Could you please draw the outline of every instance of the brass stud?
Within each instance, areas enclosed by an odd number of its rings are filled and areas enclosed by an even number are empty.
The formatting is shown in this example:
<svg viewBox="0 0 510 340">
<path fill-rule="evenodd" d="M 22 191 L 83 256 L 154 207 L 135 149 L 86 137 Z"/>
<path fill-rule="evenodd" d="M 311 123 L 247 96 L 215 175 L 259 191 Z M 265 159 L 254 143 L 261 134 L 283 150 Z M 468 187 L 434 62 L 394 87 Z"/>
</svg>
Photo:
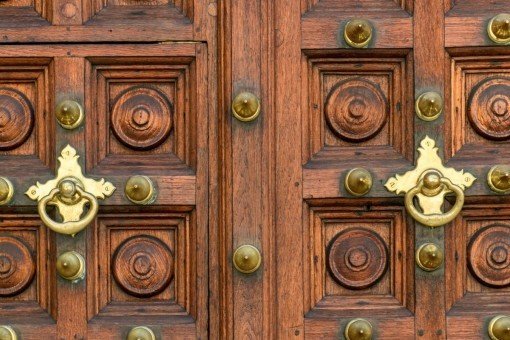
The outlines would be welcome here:
<svg viewBox="0 0 510 340">
<path fill-rule="evenodd" d="M 490 39 L 494 42 L 498 44 L 510 44 L 510 14 L 502 13 L 504 14 L 499 14 L 492 18 L 489 23 L 487 27 L 488 35 Z"/>
<path fill-rule="evenodd" d="M 373 28 L 369 21 L 362 19 L 354 19 L 346 23 L 344 30 L 344 38 L 347 44 L 352 47 L 357 48 L 362 48 L 368 45 L 372 38 L 372 32 Z"/>
<path fill-rule="evenodd" d="M 429 272 L 437 270 L 442 264 L 444 259 L 444 255 L 441 249 L 436 244 L 432 243 L 425 243 L 420 246 L 416 252 L 416 257 L 415 255 L 416 262 L 420 268 L 424 270 Z"/>
<path fill-rule="evenodd" d="M 155 201 L 156 197 L 156 191 L 153 183 L 149 177 L 140 175 L 136 175 L 129 178 L 125 186 L 125 193 L 127 198 L 132 202 L 136 204 L 143 205 L 151 204 Z"/>
<path fill-rule="evenodd" d="M 506 165 L 496 165 L 489 170 L 487 177 L 488 184 L 492 191 L 503 194 L 510 192 L 510 166 Z"/>
<path fill-rule="evenodd" d="M 237 95 L 234 99 L 232 103 L 232 112 L 235 118 L 243 122 L 249 122 L 255 120 L 259 115 L 261 107 L 260 100 L 253 94 L 249 92 L 242 92 Z"/>
<path fill-rule="evenodd" d="M 373 334 L 371 322 L 361 318 L 357 318 L 350 321 L 346 326 L 344 334 L 347 340 L 368 340 L 372 339 L 372 334 Z"/>
<path fill-rule="evenodd" d="M 354 168 L 347 173 L 344 184 L 346 189 L 351 195 L 358 196 L 362 196 L 366 194 L 371 190 L 373 182 L 372 177 L 369 171 L 365 169 L 361 168 Z"/>
<path fill-rule="evenodd" d="M 0 205 L 4 205 L 8 204 L 11 200 L 14 194 L 14 189 L 12 183 L 8 179 L 4 177 L 0 177 Z"/>
<path fill-rule="evenodd" d="M 17 340 L 18 338 L 16 333 L 12 327 L 4 325 L 0 325 L 0 340 Z"/>
<path fill-rule="evenodd" d="M 435 92 L 425 92 L 419 96 L 415 103 L 415 109 L 417 116 L 421 119 L 425 121 L 432 121 L 436 119 L 440 116 L 443 111 L 444 103 L 443 99 L 439 93 Z"/>
<path fill-rule="evenodd" d="M 510 316 L 500 315 L 493 318 L 490 322 L 488 328 L 488 332 L 491 340 L 510 340 Z"/>
<path fill-rule="evenodd" d="M 56 265 L 57 271 L 61 277 L 67 280 L 72 281 L 83 279 L 85 275 L 85 261 L 83 257 L 78 253 L 74 251 L 70 251 L 62 254 L 58 257 Z"/>
<path fill-rule="evenodd" d="M 242 245 L 235 250 L 233 257 L 233 263 L 236 269 L 240 272 L 245 274 L 249 274 L 255 272 L 260 267 L 262 259 L 259 250 L 255 247 L 251 245 Z"/>
<path fill-rule="evenodd" d="M 81 125 L 84 119 L 84 112 L 82 106 L 78 102 L 70 100 L 64 100 L 57 105 L 55 114 L 58 122 L 64 129 L 74 129 Z"/>
<path fill-rule="evenodd" d="M 129 340 L 156 340 L 156 337 L 154 333 L 149 327 L 143 326 L 139 326 L 131 329 L 128 334 L 126 339 Z"/>
</svg>

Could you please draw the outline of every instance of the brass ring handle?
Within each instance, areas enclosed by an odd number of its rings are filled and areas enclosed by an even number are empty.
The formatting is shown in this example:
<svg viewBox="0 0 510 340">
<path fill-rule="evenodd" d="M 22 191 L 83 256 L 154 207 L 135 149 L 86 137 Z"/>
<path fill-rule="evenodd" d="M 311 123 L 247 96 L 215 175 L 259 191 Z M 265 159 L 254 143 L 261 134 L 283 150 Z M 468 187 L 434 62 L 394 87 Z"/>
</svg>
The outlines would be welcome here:
<svg viewBox="0 0 510 340">
<path fill-rule="evenodd" d="M 414 197 L 423 190 L 424 183 L 422 179 L 419 184 L 410 190 L 405 195 L 405 205 L 408 212 L 414 219 L 424 225 L 431 227 L 436 227 L 444 225 L 452 221 L 461 211 L 464 203 L 464 194 L 463 189 L 451 182 L 448 178 L 442 177 L 439 182 L 443 184 L 456 195 L 456 201 L 453 207 L 448 212 L 441 214 L 430 214 L 426 215 L 418 211 L 414 205 L 413 200 Z"/>
<path fill-rule="evenodd" d="M 64 234 L 73 235 L 82 230 L 94 220 L 97 214 L 99 206 L 97 199 L 93 195 L 86 192 L 76 185 L 76 191 L 79 196 L 87 200 L 90 205 L 89 210 L 84 218 L 77 221 L 69 221 L 61 223 L 55 221 L 49 217 L 46 211 L 46 207 L 48 203 L 61 193 L 60 188 L 52 189 L 49 194 L 41 199 L 38 204 L 38 212 L 43 223 L 52 230 L 58 233 Z"/>
</svg>

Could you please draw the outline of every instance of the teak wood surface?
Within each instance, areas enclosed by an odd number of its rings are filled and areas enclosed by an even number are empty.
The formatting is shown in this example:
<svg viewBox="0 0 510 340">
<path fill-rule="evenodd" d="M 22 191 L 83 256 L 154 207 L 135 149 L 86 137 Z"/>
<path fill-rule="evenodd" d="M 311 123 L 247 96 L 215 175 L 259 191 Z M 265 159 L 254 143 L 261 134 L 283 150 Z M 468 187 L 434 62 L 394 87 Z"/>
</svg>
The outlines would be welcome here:
<svg viewBox="0 0 510 340">
<path fill-rule="evenodd" d="M 488 325 L 496 315 L 510 315 L 510 199 L 492 191 L 487 183 L 487 172 L 496 164 L 510 164 L 510 47 L 490 41 L 486 26 L 497 13 L 510 13 L 509 0 L 0 0 L 0 175 L 11 180 L 15 193 L 9 204 L 0 206 L 0 326 L 11 326 L 20 339 L 125 339 L 134 326 L 148 326 L 159 339 L 345 339 L 345 328 L 352 319 L 363 318 L 372 324 L 373 339 L 489 339 Z M 415 222 L 405 209 L 403 198 L 385 189 L 386 179 L 414 168 L 420 143 L 427 135 L 434 140 L 445 165 L 470 172 L 478 179 L 465 193 L 467 199 L 460 215 L 450 224 L 432 229 Z M 69 144 L 76 148 L 84 176 L 110 181 L 117 189 L 111 197 L 101 200 L 98 216 L 86 229 L 73 237 L 52 232 L 40 222 L 36 203 L 24 194 L 30 186 L 55 178 L 62 149 Z M 136 174 L 150 177 L 158 195 L 150 205 L 134 205 L 123 191 L 128 179 Z M 70 283 L 55 272 L 57 256 L 73 250 L 85 257 L 85 279 Z M 261 115 L 252 122 L 240 122 L 231 114 L 231 102 L 237 94 L 248 91 L 260 98 Z M 241 274 L 231 264 L 234 250 L 245 243 L 257 247 L 262 255 L 262 265 L 254 274 Z M 64 99 L 81 103 L 86 120 L 75 130 L 66 130 L 55 121 L 55 106 Z M 414 100 L 427 91 L 437 91 L 444 99 L 444 112 L 432 123 L 417 118 Z M 342 34 L 348 21 L 355 18 L 368 20 L 374 31 L 366 48 L 350 48 Z M 374 181 L 370 192 L 361 198 L 351 195 L 344 186 L 347 172 L 359 166 L 369 171 Z M 436 271 L 426 272 L 415 264 L 415 250 L 430 241 L 444 251 L 444 262 Z M 47 209 L 56 220 L 58 212 Z"/>
</svg>

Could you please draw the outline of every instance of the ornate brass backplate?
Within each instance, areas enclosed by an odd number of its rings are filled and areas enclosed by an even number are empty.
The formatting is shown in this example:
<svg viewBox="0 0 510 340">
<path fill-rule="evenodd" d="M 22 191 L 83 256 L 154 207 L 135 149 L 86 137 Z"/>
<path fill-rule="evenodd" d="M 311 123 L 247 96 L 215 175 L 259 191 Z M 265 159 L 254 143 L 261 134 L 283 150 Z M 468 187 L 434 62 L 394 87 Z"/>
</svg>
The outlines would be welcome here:
<svg viewBox="0 0 510 340">
<path fill-rule="evenodd" d="M 451 221 L 461 210 L 464 200 L 464 196 L 463 191 L 471 186 L 476 179 L 473 175 L 462 170 L 458 171 L 452 168 L 448 168 L 444 166 L 435 146 L 436 142 L 427 136 L 422 141 L 418 150 L 420 154 L 417 161 L 416 168 L 404 174 L 389 178 L 385 185 L 388 190 L 397 194 L 404 193 L 406 194 L 405 202 L 407 211 L 418 221 L 426 226 L 435 227 L 443 225 Z M 453 192 L 457 196 L 455 205 L 448 213 L 442 213 L 442 207 L 445 195 Z M 412 202 L 415 195 L 418 199 L 422 212 L 418 211 Z"/>
<path fill-rule="evenodd" d="M 82 170 L 78 162 L 79 157 L 74 148 L 69 145 L 63 149 L 59 158 L 60 166 L 57 173 L 57 177 L 42 184 L 38 182 L 34 185 L 30 187 L 26 193 L 31 199 L 39 201 L 38 210 L 42 220 L 50 229 L 60 233 L 73 235 L 86 227 L 95 217 L 98 208 L 97 199 L 103 199 L 112 195 L 116 188 L 113 184 L 102 179 L 98 180 L 87 178 L 83 175 Z M 48 217 L 46 211 L 46 205 L 56 205 L 64 223 L 55 222 Z M 81 217 L 84 211 L 84 207 L 87 202 L 91 205 L 86 216 L 82 219 Z"/>
</svg>

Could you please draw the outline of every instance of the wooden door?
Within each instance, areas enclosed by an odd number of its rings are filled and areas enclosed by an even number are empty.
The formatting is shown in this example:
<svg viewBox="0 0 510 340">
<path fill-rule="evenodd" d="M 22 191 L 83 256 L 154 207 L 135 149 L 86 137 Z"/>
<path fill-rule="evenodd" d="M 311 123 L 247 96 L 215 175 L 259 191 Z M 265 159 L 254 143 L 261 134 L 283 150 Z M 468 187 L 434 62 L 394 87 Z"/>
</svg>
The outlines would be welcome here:
<svg viewBox="0 0 510 340">
<path fill-rule="evenodd" d="M 498 167 L 492 173 L 493 183 L 489 184 L 488 175 L 493 166 L 508 163 L 510 85 L 508 80 L 509 42 L 508 15 L 495 19 L 492 31 L 502 39 L 497 43 L 489 37 L 491 19 L 509 9 L 507 1 L 462 0 L 454 1 L 408 1 L 306 0 L 302 1 L 276 1 L 274 13 L 275 37 L 274 107 L 276 212 L 272 233 L 276 235 L 274 253 L 266 256 L 275 258 L 276 333 L 285 338 L 346 338 L 346 330 L 351 339 L 489 339 L 489 327 L 494 339 L 508 339 L 509 230 L 508 211 L 508 167 Z M 442 163 L 453 172 L 441 169 L 439 177 L 452 175 L 466 199 L 461 211 L 453 221 L 434 227 L 425 225 L 452 209 L 457 209 L 462 195 L 448 194 L 441 211 L 427 213 L 404 203 L 404 191 L 394 192 L 411 175 L 403 176 L 407 171 L 432 169 Z M 423 188 L 433 187 L 427 178 Z M 415 210 L 429 216 L 423 220 Z M 416 176 L 413 187 L 421 182 Z M 412 202 L 420 208 L 421 200 Z M 417 256 L 426 270 L 418 265 Z"/>
<path fill-rule="evenodd" d="M 2 334 L 12 332 L 20 339 L 101 339 L 150 338 L 151 334 L 157 339 L 207 338 L 209 333 L 209 235 L 215 235 L 216 219 L 209 224 L 210 200 L 215 199 L 214 189 L 209 190 L 209 177 L 215 174 L 215 151 L 216 97 L 215 2 L 178 0 L 144 1 L 105 0 L 9 0 L 0 2 L 0 23 L 2 34 L 0 52 L 0 174 L 12 184 L 14 195 L 0 209 L 0 321 Z M 65 206 L 42 206 L 57 233 L 44 225 L 36 207 L 44 202 L 47 186 L 59 187 L 50 204 L 64 201 L 66 187 L 49 181 L 59 175 L 58 180 L 68 179 L 86 192 L 92 183 L 103 192 L 94 195 L 100 206 L 97 215 L 84 230 L 66 235 L 59 228 L 69 228 L 74 217 L 62 221 Z M 83 219 L 94 210 L 91 197 L 82 202 L 72 197 L 72 204 L 90 202 L 78 219 Z M 72 271 L 81 255 L 85 272 L 78 275 Z M 85 119 L 80 123 L 73 115 L 78 113 L 80 105 Z M 79 171 L 85 176 L 98 182 L 85 182 Z M 63 260 L 60 256 L 68 252 L 76 252 Z M 60 125 L 76 123 L 76 128 Z"/>
</svg>

